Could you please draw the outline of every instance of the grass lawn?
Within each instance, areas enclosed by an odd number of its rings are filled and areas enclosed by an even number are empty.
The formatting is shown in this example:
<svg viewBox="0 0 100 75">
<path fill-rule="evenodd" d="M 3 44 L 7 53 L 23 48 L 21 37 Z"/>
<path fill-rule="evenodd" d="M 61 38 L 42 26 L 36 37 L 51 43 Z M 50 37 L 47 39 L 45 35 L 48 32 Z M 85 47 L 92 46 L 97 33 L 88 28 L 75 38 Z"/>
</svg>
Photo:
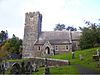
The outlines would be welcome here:
<svg viewBox="0 0 100 75">
<path fill-rule="evenodd" d="M 79 74 L 79 73 L 76 68 L 75 66 L 63 66 L 59 67 L 50 67 L 50 68 L 49 71 L 50 69 L 50 74 Z M 44 67 L 42 67 L 38 69 L 40 70 L 36 72 L 33 72 L 33 74 L 44 74 Z"/>
<path fill-rule="evenodd" d="M 61 59 L 68 60 L 72 63 L 70 64 L 79 64 L 84 67 L 90 68 L 91 69 L 100 70 L 100 68 L 97 68 L 97 63 L 98 63 L 96 60 L 95 63 L 92 59 L 92 56 L 96 54 L 96 52 L 97 48 L 90 48 L 92 49 L 88 49 L 76 51 L 75 51 L 74 55 L 75 53 L 75 59 L 72 59 L 72 54 L 70 53 L 61 54 L 52 56 L 50 56 L 50 58 Z M 83 60 L 80 60 L 79 57 L 80 54 L 82 54 L 84 58 Z M 100 61 L 98 62 L 100 63 Z M 100 52 L 100 49 L 99 50 Z"/>
<path fill-rule="evenodd" d="M 50 73 L 51 74 L 79 74 L 79 73 L 75 66 L 62 66 L 60 67 L 49 67 Z M 32 74 L 34 75 L 35 74 L 39 75 L 37 74 L 44 74 L 45 72 L 45 68 L 44 67 L 40 67 L 37 72 L 33 72 Z M 5 71 L 5 74 L 11 74 L 10 71 L 10 69 L 9 69 Z"/>
</svg>

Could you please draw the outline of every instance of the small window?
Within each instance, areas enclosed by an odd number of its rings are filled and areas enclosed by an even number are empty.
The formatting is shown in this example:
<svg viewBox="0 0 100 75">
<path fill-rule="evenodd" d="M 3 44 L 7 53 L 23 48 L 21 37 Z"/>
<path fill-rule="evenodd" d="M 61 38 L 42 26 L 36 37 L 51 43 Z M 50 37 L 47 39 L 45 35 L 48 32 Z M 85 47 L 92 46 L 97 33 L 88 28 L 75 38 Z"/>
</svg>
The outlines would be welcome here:
<svg viewBox="0 0 100 75">
<path fill-rule="evenodd" d="M 58 46 L 55 46 L 55 50 L 58 50 Z"/>
<path fill-rule="evenodd" d="M 40 46 L 39 45 L 38 50 L 40 50 Z"/>
<path fill-rule="evenodd" d="M 66 47 L 66 51 L 69 51 L 69 49 L 67 45 Z"/>
<path fill-rule="evenodd" d="M 68 49 L 68 46 L 66 46 L 66 49 Z"/>
</svg>

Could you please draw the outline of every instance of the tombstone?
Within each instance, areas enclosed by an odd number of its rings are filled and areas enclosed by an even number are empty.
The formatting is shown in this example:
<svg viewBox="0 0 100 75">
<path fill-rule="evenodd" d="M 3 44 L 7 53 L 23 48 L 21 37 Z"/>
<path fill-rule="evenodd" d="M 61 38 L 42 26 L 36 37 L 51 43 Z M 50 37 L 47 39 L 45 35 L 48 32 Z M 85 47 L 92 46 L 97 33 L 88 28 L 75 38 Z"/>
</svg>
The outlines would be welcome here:
<svg viewBox="0 0 100 75">
<path fill-rule="evenodd" d="M 72 52 L 72 59 L 74 59 L 74 52 Z"/>
<path fill-rule="evenodd" d="M 79 56 L 80 60 L 83 60 L 83 56 L 80 54 Z"/>
<path fill-rule="evenodd" d="M 16 63 L 12 66 L 11 70 L 11 74 L 20 74 L 21 72 L 21 68 L 19 64 L 17 63 Z"/>
<path fill-rule="evenodd" d="M 99 56 L 95 55 L 93 55 L 93 59 L 92 57 L 93 61 L 99 61 Z"/>
<path fill-rule="evenodd" d="M 100 59 L 100 54 L 99 49 L 97 49 L 96 54 Z"/>
</svg>

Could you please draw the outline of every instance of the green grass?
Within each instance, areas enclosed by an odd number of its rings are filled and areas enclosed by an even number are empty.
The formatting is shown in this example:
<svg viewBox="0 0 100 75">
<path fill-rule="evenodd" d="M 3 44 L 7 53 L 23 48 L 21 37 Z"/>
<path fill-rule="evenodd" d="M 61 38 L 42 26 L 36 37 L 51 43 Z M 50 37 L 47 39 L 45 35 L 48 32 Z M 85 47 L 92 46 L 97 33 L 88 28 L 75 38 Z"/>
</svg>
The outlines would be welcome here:
<svg viewBox="0 0 100 75">
<path fill-rule="evenodd" d="M 97 68 L 97 64 L 98 62 L 95 62 L 92 60 L 92 56 L 96 54 L 96 50 L 97 50 L 97 48 L 85 49 L 85 50 L 79 50 L 79 51 L 75 51 L 75 59 L 72 59 L 72 54 L 71 53 L 59 54 L 59 55 L 50 56 L 50 58 L 55 58 L 55 59 L 64 59 L 64 60 L 69 60 L 71 62 L 71 64 L 80 64 L 81 66 L 86 67 L 91 69 L 100 70 L 100 68 Z M 79 59 L 79 56 L 81 54 L 83 55 L 84 59 L 82 60 Z M 99 49 L 100 52 L 100 49 Z M 100 61 L 99 62 L 100 62 Z"/>
<path fill-rule="evenodd" d="M 60 67 L 50 67 L 50 68 L 49 71 L 50 69 L 50 74 L 79 74 L 79 73 L 75 66 L 62 66 Z M 33 74 L 44 74 L 44 67 L 42 67 L 38 69 L 40 70 L 36 72 L 33 72 Z"/>
<path fill-rule="evenodd" d="M 5 71 L 5 74 L 11 74 L 10 71 L 10 67 L 9 69 Z"/>
</svg>

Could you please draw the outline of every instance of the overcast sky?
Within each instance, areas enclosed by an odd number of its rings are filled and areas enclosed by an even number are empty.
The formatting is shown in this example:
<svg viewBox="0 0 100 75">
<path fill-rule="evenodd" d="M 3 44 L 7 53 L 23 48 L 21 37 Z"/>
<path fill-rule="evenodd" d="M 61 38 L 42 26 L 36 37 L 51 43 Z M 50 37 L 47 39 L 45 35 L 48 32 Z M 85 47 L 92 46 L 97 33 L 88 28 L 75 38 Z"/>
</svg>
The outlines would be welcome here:
<svg viewBox="0 0 100 75">
<path fill-rule="evenodd" d="M 50 31 L 54 29 L 55 25 L 55 24 L 62 23 L 60 24 L 65 24 L 66 26 L 70 25 L 78 28 L 80 26 L 85 26 L 83 20 L 97 21 L 100 16 L 100 0 L 0 0 L 0 31 L 3 30 L 8 30 L 9 36 L 10 37 L 11 37 L 13 33 L 14 34 L 19 37 L 22 38 L 23 38 L 24 32 L 24 28 L 25 12 L 31 12 L 38 11 L 43 15 L 42 26 L 42 30 L 45 31 Z"/>
</svg>

